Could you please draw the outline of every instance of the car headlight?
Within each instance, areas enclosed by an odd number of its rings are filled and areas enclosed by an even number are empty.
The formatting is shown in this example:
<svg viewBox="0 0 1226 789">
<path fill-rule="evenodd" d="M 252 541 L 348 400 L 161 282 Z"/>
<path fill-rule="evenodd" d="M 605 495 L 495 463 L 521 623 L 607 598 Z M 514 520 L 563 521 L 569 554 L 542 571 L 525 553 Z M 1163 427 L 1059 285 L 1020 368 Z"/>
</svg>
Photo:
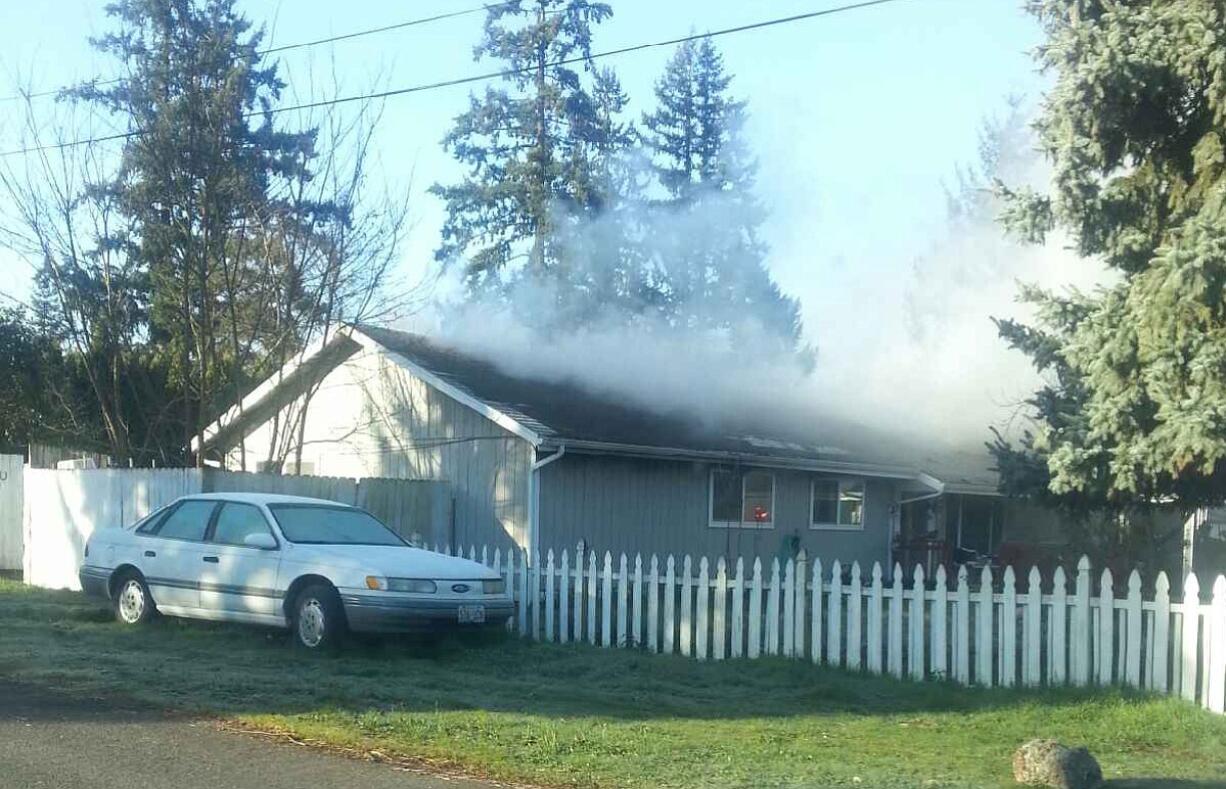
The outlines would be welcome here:
<svg viewBox="0 0 1226 789">
<path fill-rule="evenodd" d="M 424 579 L 389 578 L 387 587 L 389 591 L 416 593 L 435 593 L 437 589 L 435 581 Z"/>
<path fill-rule="evenodd" d="M 487 595 L 500 594 L 504 594 L 506 590 L 506 583 L 504 579 L 498 579 L 494 580 L 486 580 L 482 581 L 482 592 Z"/>
</svg>

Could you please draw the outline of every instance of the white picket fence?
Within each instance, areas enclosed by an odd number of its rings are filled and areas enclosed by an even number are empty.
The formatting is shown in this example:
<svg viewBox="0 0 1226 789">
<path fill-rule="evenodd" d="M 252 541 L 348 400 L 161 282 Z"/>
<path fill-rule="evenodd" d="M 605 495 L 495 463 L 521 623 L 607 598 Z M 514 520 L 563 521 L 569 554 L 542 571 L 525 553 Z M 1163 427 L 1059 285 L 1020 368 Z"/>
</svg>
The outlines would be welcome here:
<svg viewBox="0 0 1226 789">
<path fill-rule="evenodd" d="M 509 627 L 526 637 L 552 642 L 584 642 L 605 647 L 635 647 L 704 660 L 775 655 L 903 678 L 947 678 L 961 683 L 994 686 L 1122 685 L 1181 696 L 1218 713 L 1226 712 L 1226 575 L 1215 578 L 1210 603 L 1202 600 L 1199 579 L 1189 574 L 1179 600 L 1173 600 L 1167 574 L 1159 573 L 1146 599 L 1140 574 L 1132 571 L 1118 597 L 1110 569 L 1093 575 L 1088 558 L 1082 557 L 1071 588 L 1062 567 L 1048 580 L 1032 567 L 1021 590 L 1011 566 L 998 581 L 986 567 L 973 580 L 964 566 L 952 580 L 941 566 L 930 580 L 917 565 L 907 585 L 898 563 L 888 581 L 876 562 L 866 577 L 857 562 L 848 570 L 836 560 L 826 569 L 820 560 L 794 559 L 751 562 L 665 557 L 613 557 L 610 553 L 549 551 L 540 565 L 529 565 L 521 552 L 470 548 L 466 556 L 496 569 L 506 578 L 518 610 Z"/>
</svg>

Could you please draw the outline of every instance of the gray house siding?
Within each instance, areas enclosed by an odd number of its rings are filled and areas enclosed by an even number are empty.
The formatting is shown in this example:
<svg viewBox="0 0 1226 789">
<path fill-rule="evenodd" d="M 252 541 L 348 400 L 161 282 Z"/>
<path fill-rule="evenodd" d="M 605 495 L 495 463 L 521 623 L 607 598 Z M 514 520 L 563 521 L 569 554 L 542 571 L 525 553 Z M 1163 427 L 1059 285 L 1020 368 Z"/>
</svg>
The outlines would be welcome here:
<svg viewBox="0 0 1226 789">
<path fill-rule="evenodd" d="M 425 540 L 445 539 L 461 546 L 525 547 L 527 538 L 527 489 L 533 449 L 526 441 L 424 382 L 383 353 L 361 350 L 324 376 L 306 405 L 303 453 L 304 470 L 314 474 L 350 477 L 375 477 L 447 481 L 450 485 L 452 515 L 446 534 L 422 534 Z M 274 420 L 270 419 L 245 435 L 247 470 L 256 470 L 258 462 L 269 460 Z M 282 409 L 278 424 L 294 423 L 304 406 L 301 398 Z M 227 456 L 227 468 L 240 468 L 240 451 L 232 447 Z M 294 470 L 290 452 L 286 469 Z"/>
<path fill-rule="evenodd" d="M 888 562 L 897 489 L 894 480 L 866 479 L 865 527 L 860 531 L 834 531 L 809 528 L 812 472 L 775 469 L 775 508 L 773 529 L 722 528 L 709 526 L 709 463 L 570 453 L 541 470 L 541 550 L 573 550 L 579 541 L 600 552 L 652 553 L 715 557 L 771 557 L 790 554 L 794 545 L 804 548 L 809 557 L 818 557 L 826 564 L 836 559 L 845 563 L 858 560 L 867 569 L 873 561 Z"/>
</svg>

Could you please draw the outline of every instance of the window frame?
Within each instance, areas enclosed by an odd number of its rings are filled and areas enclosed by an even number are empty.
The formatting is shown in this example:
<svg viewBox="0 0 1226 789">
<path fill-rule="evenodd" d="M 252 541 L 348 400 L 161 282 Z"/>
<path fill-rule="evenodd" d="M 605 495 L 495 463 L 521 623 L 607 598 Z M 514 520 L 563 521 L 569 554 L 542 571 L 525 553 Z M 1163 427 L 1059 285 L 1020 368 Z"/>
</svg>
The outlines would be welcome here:
<svg viewBox="0 0 1226 789">
<path fill-rule="evenodd" d="M 709 469 L 708 482 L 708 528 L 729 529 L 769 530 L 775 529 L 775 511 L 777 496 L 777 481 L 775 473 L 768 469 L 753 467 L 741 467 L 737 468 L 714 466 Z M 740 503 L 737 509 L 742 518 L 737 521 L 715 520 L 714 515 L 714 481 L 717 473 L 737 473 L 739 468 L 741 487 Z M 745 481 L 749 473 L 758 473 L 766 475 L 771 481 L 770 521 L 744 521 Z"/>
<path fill-rule="evenodd" d="M 244 548 L 249 550 L 270 551 L 278 551 L 281 547 L 281 541 L 263 508 L 254 503 L 231 500 L 220 500 L 219 505 L 212 513 L 204 541 L 208 544 L 223 547 Z M 272 548 L 261 548 L 240 543 L 222 542 L 215 539 L 217 524 L 226 506 L 245 507 L 251 507 L 256 510 L 265 526 L 267 533 L 272 536 L 276 545 Z"/>
<path fill-rule="evenodd" d="M 809 530 L 848 532 L 864 532 L 867 519 L 868 486 L 867 479 L 863 477 L 815 476 L 811 478 L 809 504 Z M 833 482 L 837 483 L 836 504 L 836 522 L 832 523 L 814 521 L 814 505 L 816 501 L 816 489 L 819 481 L 824 482 Z M 846 524 L 838 523 L 839 509 L 845 487 L 859 484 L 862 494 L 860 520 L 859 524 Z"/>
</svg>

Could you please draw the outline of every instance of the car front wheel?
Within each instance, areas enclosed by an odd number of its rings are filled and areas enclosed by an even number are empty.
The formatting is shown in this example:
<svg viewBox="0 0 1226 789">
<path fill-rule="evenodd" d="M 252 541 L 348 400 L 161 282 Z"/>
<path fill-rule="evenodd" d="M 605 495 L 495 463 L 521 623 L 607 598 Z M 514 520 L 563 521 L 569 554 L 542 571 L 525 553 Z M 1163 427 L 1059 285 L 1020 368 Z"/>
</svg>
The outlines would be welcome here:
<svg viewBox="0 0 1226 789">
<path fill-rule="evenodd" d="M 118 621 L 127 625 L 137 625 L 146 623 L 152 619 L 156 611 L 153 601 L 147 586 L 142 578 L 134 574 L 128 574 L 118 582 L 113 600 L 115 614 Z"/>
<path fill-rule="evenodd" d="M 315 584 L 305 588 L 296 598 L 292 626 L 292 636 L 297 646 L 313 651 L 330 650 L 339 644 L 345 632 L 345 619 L 337 593 L 330 587 L 320 584 Z"/>
</svg>

